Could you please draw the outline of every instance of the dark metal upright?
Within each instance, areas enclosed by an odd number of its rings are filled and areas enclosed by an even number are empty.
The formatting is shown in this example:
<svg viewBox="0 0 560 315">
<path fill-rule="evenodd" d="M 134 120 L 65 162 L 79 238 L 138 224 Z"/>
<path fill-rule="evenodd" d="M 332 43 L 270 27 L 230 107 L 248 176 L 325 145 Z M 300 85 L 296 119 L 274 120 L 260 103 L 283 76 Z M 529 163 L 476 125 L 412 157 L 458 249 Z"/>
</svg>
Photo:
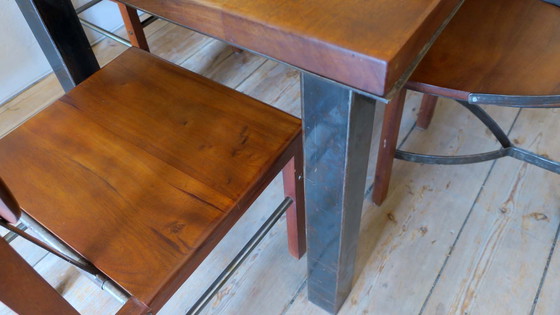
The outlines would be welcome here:
<svg viewBox="0 0 560 315">
<path fill-rule="evenodd" d="M 372 136 L 375 101 L 367 97 L 357 94 L 345 87 L 308 74 L 303 74 L 302 78 L 306 201 L 308 252 L 308 280 L 309 300 L 332 313 L 336 313 L 351 290 L 364 194 L 368 159 Z"/>
<path fill-rule="evenodd" d="M 38 42 L 65 91 L 70 90 L 99 69 L 99 65 L 96 59 L 70 0 L 16 0 L 19 7 Z"/>
</svg>

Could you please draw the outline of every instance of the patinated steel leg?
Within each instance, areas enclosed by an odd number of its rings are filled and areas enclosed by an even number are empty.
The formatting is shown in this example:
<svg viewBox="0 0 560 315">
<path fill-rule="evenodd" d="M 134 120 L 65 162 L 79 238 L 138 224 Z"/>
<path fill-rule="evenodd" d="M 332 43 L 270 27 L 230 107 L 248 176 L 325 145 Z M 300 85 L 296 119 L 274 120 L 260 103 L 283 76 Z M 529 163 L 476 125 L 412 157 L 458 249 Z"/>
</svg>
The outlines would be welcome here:
<svg viewBox="0 0 560 315">
<path fill-rule="evenodd" d="M 99 65 L 79 21 L 78 17 L 72 4 L 69 0 L 15 0 L 41 47 L 65 91 L 70 90 L 99 69 Z"/>
<path fill-rule="evenodd" d="M 308 287 L 310 300 L 329 312 L 334 313 L 341 307 L 351 289 L 360 226 L 361 210 L 363 203 L 368 159 L 373 127 L 375 101 L 334 83 L 306 74 L 302 74 L 305 177 L 308 251 Z"/>
</svg>

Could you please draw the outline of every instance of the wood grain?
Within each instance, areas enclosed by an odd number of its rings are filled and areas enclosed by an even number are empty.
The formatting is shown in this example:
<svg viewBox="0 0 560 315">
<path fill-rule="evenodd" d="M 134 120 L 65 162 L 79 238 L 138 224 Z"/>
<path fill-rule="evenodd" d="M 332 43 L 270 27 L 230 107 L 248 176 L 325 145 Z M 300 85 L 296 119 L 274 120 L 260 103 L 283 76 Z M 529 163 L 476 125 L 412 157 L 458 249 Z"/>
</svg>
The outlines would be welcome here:
<svg viewBox="0 0 560 315">
<path fill-rule="evenodd" d="M 299 120 L 261 103 L 155 58 L 137 49 L 131 49 L 51 106 L 3 139 L 0 145 L 14 151 L 0 150 L 1 171 L 28 212 L 92 261 L 99 268 L 139 299 L 156 309 L 172 294 L 289 159 L 295 150 L 292 141 L 301 135 Z M 17 174 L 26 178 L 37 178 L 31 184 L 17 180 Z M 150 270 L 151 277 L 146 277 L 145 270 Z M 161 94 L 150 93 L 155 89 Z"/>
<path fill-rule="evenodd" d="M 2 263 L 0 270 L 0 300 L 18 314 L 78 314 L 67 301 L 66 301 L 30 266 L 27 263 L 4 239 L 0 238 L 0 259 Z"/>
<path fill-rule="evenodd" d="M 256 51 L 270 57 L 362 90 L 382 96 L 386 95 L 406 72 L 425 46 L 429 45 L 436 31 L 463 1 L 457 0 L 424 0 L 411 2 L 391 1 L 371 1 L 355 0 L 342 2 L 333 0 L 325 1 L 304 0 L 300 1 L 257 0 L 248 2 L 243 0 L 186 0 L 170 1 L 124 0 L 122 2 L 241 47 Z"/>
<path fill-rule="evenodd" d="M 560 59 L 560 9 L 542 1 L 508 0 L 489 1 L 481 0 L 467 0 L 422 61 L 410 79 L 414 83 L 408 86 L 417 90 L 440 95 L 465 99 L 469 92 L 511 95 L 559 95 Z"/>
</svg>

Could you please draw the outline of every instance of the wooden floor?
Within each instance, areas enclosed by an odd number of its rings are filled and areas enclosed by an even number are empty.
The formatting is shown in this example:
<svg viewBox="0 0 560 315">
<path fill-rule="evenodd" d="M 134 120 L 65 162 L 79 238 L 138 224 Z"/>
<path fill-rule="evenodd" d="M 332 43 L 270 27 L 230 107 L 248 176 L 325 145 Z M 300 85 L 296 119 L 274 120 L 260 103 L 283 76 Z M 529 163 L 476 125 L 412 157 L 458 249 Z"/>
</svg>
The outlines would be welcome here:
<svg viewBox="0 0 560 315">
<path fill-rule="evenodd" d="M 464 166 L 431 166 L 397 161 L 388 199 L 381 208 L 371 204 L 369 189 L 364 205 L 354 289 L 339 314 L 560 314 L 560 250 L 555 250 L 560 224 L 560 176 L 509 158 L 497 161 Z M 296 115 L 300 115 L 300 95 L 299 74 L 288 67 L 245 52 L 236 55 L 225 44 L 162 21 L 158 21 L 148 27 L 149 43 L 153 53 Z M 284 223 L 280 221 L 204 311 L 209 314 L 326 314 L 306 300 L 306 260 L 295 261 L 288 253 Z M 476 119 L 455 103 L 440 99 L 431 128 L 425 131 L 413 127 L 421 95 L 409 92 L 400 135 L 401 147 L 408 150 L 441 154 L 467 154 L 498 148 L 498 143 Z M 212 281 L 282 199 L 281 178 L 277 178 L 210 256 L 167 304 L 160 314 L 183 314 Z M 11 243 L 40 273 L 83 314 L 112 314 L 121 306 L 73 267 L 18 238 Z M 560 109 L 538 110 L 487 107 L 489 111 L 520 146 L 560 160 L 560 143 L 556 138 L 560 131 Z M 0 108 L 0 136 L 5 134 L 63 94 L 62 89 L 52 74 Z M 125 49 L 121 45 L 105 39 L 94 47 L 99 60 L 104 65 Z M 379 136 L 380 120 L 385 106 L 379 105 L 376 110 L 375 135 Z M 373 143 L 368 182 L 372 181 L 377 143 Z M 5 307 L 0 309 L 1 314 L 10 313 Z"/>
</svg>

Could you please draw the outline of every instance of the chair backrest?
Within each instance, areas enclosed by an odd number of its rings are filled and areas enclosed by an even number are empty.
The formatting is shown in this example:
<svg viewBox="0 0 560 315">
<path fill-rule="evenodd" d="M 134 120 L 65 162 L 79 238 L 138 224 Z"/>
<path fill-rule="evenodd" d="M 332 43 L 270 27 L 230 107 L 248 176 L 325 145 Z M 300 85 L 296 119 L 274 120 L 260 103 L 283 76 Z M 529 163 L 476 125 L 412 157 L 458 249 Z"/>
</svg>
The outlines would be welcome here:
<svg viewBox="0 0 560 315">
<path fill-rule="evenodd" d="M 10 223 L 15 224 L 19 219 L 21 215 L 21 211 L 18 203 L 6 184 L 0 176 L 0 218 L 5 220 Z"/>
<path fill-rule="evenodd" d="M 3 238 L 2 238 L 0 238 L 0 301 L 18 314 L 79 314 L 54 288 L 52 288 Z"/>
</svg>

